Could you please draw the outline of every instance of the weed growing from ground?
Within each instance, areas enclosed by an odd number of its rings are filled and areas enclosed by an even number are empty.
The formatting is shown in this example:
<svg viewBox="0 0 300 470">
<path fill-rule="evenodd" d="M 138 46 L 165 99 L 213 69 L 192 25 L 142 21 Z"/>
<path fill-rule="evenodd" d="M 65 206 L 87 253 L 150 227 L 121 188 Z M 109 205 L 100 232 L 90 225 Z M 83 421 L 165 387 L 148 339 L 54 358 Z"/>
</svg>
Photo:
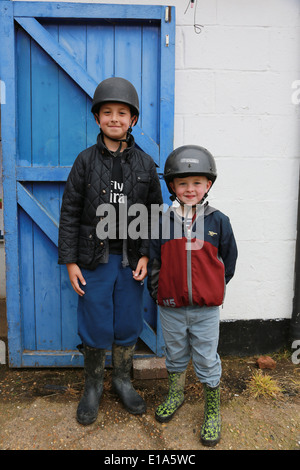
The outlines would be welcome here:
<svg viewBox="0 0 300 470">
<path fill-rule="evenodd" d="M 277 398 L 282 394 L 283 390 L 272 377 L 264 373 L 260 370 L 254 372 L 248 383 L 248 389 L 251 395 L 252 395 L 256 398 L 262 397 L 269 398 Z"/>
</svg>

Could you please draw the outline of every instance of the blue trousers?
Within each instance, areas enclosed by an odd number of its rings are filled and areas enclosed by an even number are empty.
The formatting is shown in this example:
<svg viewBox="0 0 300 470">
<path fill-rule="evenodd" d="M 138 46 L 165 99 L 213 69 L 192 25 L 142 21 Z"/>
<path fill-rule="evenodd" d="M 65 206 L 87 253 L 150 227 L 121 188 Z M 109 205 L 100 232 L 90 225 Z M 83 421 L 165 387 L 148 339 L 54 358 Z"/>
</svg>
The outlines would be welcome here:
<svg viewBox="0 0 300 470">
<path fill-rule="evenodd" d="M 113 343 L 125 346 L 130 346 L 135 344 L 143 328 L 142 306 L 143 304 L 143 285 L 139 282 L 133 279 L 132 270 L 128 267 L 122 267 L 122 255 L 110 254 L 108 263 L 104 264 L 99 264 L 95 270 L 82 269 L 82 273 L 87 285 L 81 287 L 86 293 L 78 299 L 78 333 L 83 343 L 88 346 L 103 349 L 110 349 Z"/>
<path fill-rule="evenodd" d="M 169 372 L 183 372 L 187 367 L 191 358 L 196 375 L 202 384 L 204 383 L 211 387 L 215 387 L 219 384 L 221 376 L 221 361 L 217 351 L 219 336 L 219 307 L 193 306 L 174 308 L 160 306 L 160 317 L 163 335 L 165 343 L 166 361 L 166 367 Z"/>
</svg>

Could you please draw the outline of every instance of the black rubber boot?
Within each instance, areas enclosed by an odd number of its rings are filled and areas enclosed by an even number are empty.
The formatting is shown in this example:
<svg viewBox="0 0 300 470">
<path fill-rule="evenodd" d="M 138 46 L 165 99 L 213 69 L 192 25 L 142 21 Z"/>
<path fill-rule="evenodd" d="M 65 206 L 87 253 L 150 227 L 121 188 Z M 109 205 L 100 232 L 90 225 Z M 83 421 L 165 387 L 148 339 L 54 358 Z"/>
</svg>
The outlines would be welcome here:
<svg viewBox="0 0 300 470">
<path fill-rule="evenodd" d="M 118 395 L 126 409 L 126 410 L 132 414 L 142 414 L 146 412 L 146 404 L 140 395 L 135 390 L 132 385 L 130 377 L 135 346 L 125 347 L 113 344 L 112 351 L 112 363 L 113 367 L 112 380 L 112 390 Z"/>
<path fill-rule="evenodd" d="M 99 404 L 103 390 L 103 384 L 105 361 L 105 350 L 101 349 L 91 348 L 87 346 L 84 346 L 83 355 L 84 353 L 84 361 L 85 383 L 84 392 L 77 409 L 77 420 L 80 424 L 87 425 L 92 424 L 97 419 Z"/>
</svg>

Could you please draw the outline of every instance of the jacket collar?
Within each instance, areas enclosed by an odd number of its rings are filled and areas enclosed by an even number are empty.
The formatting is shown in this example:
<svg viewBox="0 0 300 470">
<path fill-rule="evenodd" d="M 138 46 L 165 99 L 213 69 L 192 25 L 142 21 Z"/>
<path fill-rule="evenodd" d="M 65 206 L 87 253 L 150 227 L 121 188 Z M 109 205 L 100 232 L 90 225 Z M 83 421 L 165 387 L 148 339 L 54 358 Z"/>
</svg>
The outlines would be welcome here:
<svg viewBox="0 0 300 470">
<path fill-rule="evenodd" d="M 107 148 L 103 140 L 103 136 L 102 132 L 100 132 L 97 137 L 97 141 L 96 144 L 97 148 L 102 155 L 105 154 L 108 156 L 111 155 L 112 157 L 112 155 L 111 151 Z M 135 141 L 133 136 L 131 135 L 130 134 L 127 148 L 124 149 L 123 153 L 124 157 L 128 151 L 132 149 L 135 145 Z"/>
<path fill-rule="evenodd" d="M 194 213 L 193 222 L 199 217 L 205 217 L 216 211 L 217 211 L 217 209 L 211 206 L 210 206 L 208 201 L 207 201 L 200 207 L 199 205 L 199 210 L 195 215 Z M 168 210 L 166 211 L 170 213 L 170 218 L 174 220 L 175 222 L 175 216 L 177 220 L 177 221 L 182 222 L 185 220 L 176 210 L 174 206 L 169 206 Z"/>
</svg>

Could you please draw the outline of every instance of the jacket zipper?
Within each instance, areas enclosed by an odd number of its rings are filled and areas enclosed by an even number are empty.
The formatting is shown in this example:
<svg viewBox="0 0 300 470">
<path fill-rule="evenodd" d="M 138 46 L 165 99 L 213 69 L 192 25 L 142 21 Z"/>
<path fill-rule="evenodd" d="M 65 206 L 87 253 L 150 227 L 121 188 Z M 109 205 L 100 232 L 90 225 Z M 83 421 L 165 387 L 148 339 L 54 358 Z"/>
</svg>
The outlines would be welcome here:
<svg viewBox="0 0 300 470">
<path fill-rule="evenodd" d="M 189 305 L 194 305 L 193 303 L 193 299 L 192 278 L 192 241 L 191 243 L 192 238 L 191 236 L 194 224 L 196 223 L 196 219 L 200 218 L 199 217 L 199 212 L 198 215 L 196 210 L 196 213 L 193 215 L 191 223 L 187 229 L 187 277 L 188 295 Z"/>
<path fill-rule="evenodd" d="M 187 241 L 187 245 L 186 249 L 187 253 L 187 279 L 188 293 L 189 305 L 193 305 L 193 301 L 192 282 L 192 269 L 191 256 L 192 252 L 191 247 L 191 225 L 187 230 L 187 234 L 188 236 Z"/>
</svg>

